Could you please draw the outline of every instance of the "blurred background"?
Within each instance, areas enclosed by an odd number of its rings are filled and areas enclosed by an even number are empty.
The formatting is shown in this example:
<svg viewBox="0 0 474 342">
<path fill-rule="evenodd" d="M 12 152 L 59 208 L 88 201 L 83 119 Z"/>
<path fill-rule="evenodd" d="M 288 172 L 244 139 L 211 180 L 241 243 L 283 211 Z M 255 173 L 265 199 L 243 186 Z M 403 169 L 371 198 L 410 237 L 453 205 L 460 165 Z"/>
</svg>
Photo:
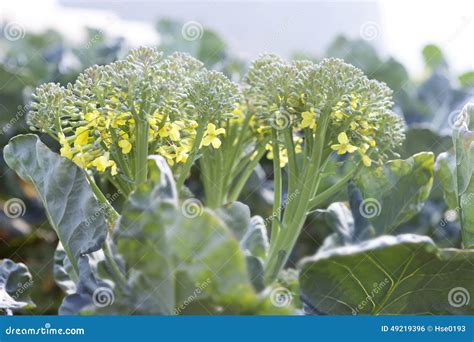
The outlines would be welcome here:
<svg viewBox="0 0 474 342">
<path fill-rule="evenodd" d="M 394 90 L 395 111 L 404 118 L 407 126 L 407 140 L 399 155 L 404 158 L 421 151 L 430 150 L 437 154 L 450 148 L 449 129 L 464 103 L 474 99 L 474 1 L 194 1 L 30 0 L 3 0 L 0 6 L 0 148 L 4 146 L 12 136 L 29 131 L 25 121 L 33 89 L 43 82 L 58 82 L 64 85 L 75 79 L 80 72 L 91 65 L 109 63 L 123 56 L 129 49 L 140 45 L 155 46 L 166 54 L 175 51 L 185 51 L 199 58 L 209 67 L 223 72 L 237 82 L 250 61 L 262 52 L 276 53 L 290 59 L 308 59 L 316 61 L 329 56 L 342 58 L 364 70 L 368 76 L 385 82 Z M 56 245 L 55 235 L 47 224 L 40 204 L 33 188 L 21 181 L 8 169 L 0 155 L 0 209 L 15 200 L 17 211 L 0 210 L 0 259 L 8 258 L 28 264 L 34 278 L 33 299 L 39 306 L 26 313 L 55 314 L 62 295 L 52 279 L 53 255 Z M 440 188 L 435 185 L 430 198 L 421 212 L 398 230 L 430 235 L 440 246 L 455 247 L 460 244 L 459 226 L 454 213 L 445 207 Z M 293 256 L 294 260 L 312 253 L 330 231 L 315 213 L 307 225 Z M 248 189 L 260 188 L 247 200 L 257 215 L 271 212 L 270 186 L 265 185 L 265 162 L 248 183 Z"/>
</svg>

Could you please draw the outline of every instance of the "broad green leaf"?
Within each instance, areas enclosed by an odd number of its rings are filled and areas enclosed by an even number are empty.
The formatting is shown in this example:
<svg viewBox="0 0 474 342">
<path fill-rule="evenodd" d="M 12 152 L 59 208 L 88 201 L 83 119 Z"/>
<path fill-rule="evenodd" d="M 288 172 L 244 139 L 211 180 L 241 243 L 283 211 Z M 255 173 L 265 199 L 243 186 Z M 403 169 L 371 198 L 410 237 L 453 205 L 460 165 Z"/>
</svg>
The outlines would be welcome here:
<svg viewBox="0 0 474 342">
<path fill-rule="evenodd" d="M 152 180 L 140 186 L 130 197 L 125 204 L 122 215 L 115 232 L 118 251 L 126 263 L 129 291 L 134 313 L 148 314 L 225 313 L 241 313 L 272 312 L 275 308 L 270 307 L 268 301 L 257 296 L 250 280 L 246 253 L 242 250 L 234 233 L 244 235 L 245 229 L 236 226 L 243 224 L 247 225 L 250 220 L 249 209 L 242 204 L 235 203 L 221 210 L 221 216 L 210 210 L 203 208 L 193 213 L 188 212 L 174 201 L 169 200 L 168 191 L 156 191 L 162 187 L 162 178 L 157 183 Z M 158 167 L 162 174 L 167 174 L 169 169 L 166 163 L 159 163 Z M 170 178 L 170 186 L 175 187 L 174 181 Z M 227 226 L 226 221 L 233 225 L 232 229 Z"/>
<path fill-rule="evenodd" d="M 247 266 L 251 281 L 257 291 L 264 290 L 263 279 L 263 262 L 267 256 L 269 245 L 268 237 L 264 221 L 262 217 L 258 216 L 251 217 L 250 208 L 245 204 L 238 202 L 234 202 L 217 209 L 216 213 L 230 229 L 234 235 L 240 242 L 240 246 L 246 255 Z"/>
<path fill-rule="evenodd" d="M 407 234 L 396 236 L 383 236 L 355 245 L 336 248 L 302 260 L 300 271 L 300 285 L 303 299 L 308 307 L 314 311 L 326 314 L 347 315 L 362 315 L 453 314 L 474 314 L 474 302 L 469 300 L 474 291 L 474 250 L 439 249 L 429 237 Z"/>
<path fill-rule="evenodd" d="M 163 302 L 155 302 L 148 300 L 149 288 L 156 288 L 159 295 L 167 300 L 173 300 L 173 296 L 152 284 L 145 282 L 135 274 L 131 274 L 129 278 L 129 284 L 122 284 L 110 270 L 110 264 L 102 250 L 80 257 L 78 264 L 80 271 L 77 277 L 62 245 L 59 244 L 55 254 L 54 274 L 56 283 L 62 288 L 67 295 L 60 308 L 60 314 L 98 313 L 119 314 L 160 314 L 167 313 Z M 146 218 L 151 209 L 159 203 L 177 204 L 176 188 L 172 174 L 164 159 L 158 156 L 149 156 L 149 177 L 151 186 L 141 186 L 147 191 L 137 191 L 126 204 L 126 215 L 122 216 L 121 221 L 134 226 L 133 210 L 138 210 L 137 215 Z M 124 273 L 123 262 L 117 254 L 111 241 L 107 241 L 111 254 L 122 273 Z M 135 305 L 140 299 L 140 295 L 142 301 L 147 304 L 146 310 L 140 311 Z M 143 250 L 137 251 L 133 250 L 128 252 L 137 252 L 131 256 L 141 257 L 143 252 L 147 254 L 149 251 Z M 111 301 L 108 305 L 101 305 L 100 300 Z M 132 288 L 135 292 L 132 297 L 130 293 Z M 134 263 L 139 261 L 131 258 Z M 95 305 L 98 301 L 100 305 Z M 144 309 L 144 305 L 139 309 Z"/>
<path fill-rule="evenodd" d="M 354 244 L 368 239 L 374 235 L 374 231 L 366 217 L 362 216 L 360 208 L 363 201 L 360 191 L 351 181 L 348 186 L 349 203 L 339 202 L 334 202 L 325 210 L 318 210 L 323 216 L 326 222 L 332 229 L 334 233 L 326 237 L 318 252 L 322 252 L 332 248 Z"/>
<path fill-rule="evenodd" d="M 250 208 L 246 205 L 240 202 L 234 202 L 227 204 L 222 207 L 215 210 L 217 214 L 231 230 L 239 241 L 242 239 L 247 230 L 249 226 L 251 217 Z"/>
<path fill-rule="evenodd" d="M 115 233 L 118 251 L 129 267 L 128 272 L 129 284 L 133 291 L 133 295 L 136 300 L 136 313 L 147 314 L 172 314 L 175 307 L 174 271 L 169 243 L 166 236 L 166 227 L 172 226 L 175 221 L 174 215 L 178 215 L 177 209 L 168 203 L 153 201 L 146 195 L 152 193 L 146 184 L 136 190 L 125 203 L 120 221 Z"/>
<path fill-rule="evenodd" d="M 253 216 L 248 223 L 248 226 L 244 235 L 241 240 L 241 247 L 244 251 L 248 251 L 251 255 L 263 259 L 267 257 L 269 246 L 269 241 L 266 228 L 265 223 L 262 217 L 258 216 Z"/>
<path fill-rule="evenodd" d="M 60 243 L 55 251 L 54 278 L 57 284 L 66 294 L 59 309 L 59 315 L 94 314 L 103 313 L 116 314 L 120 311 L 115 310 L 119 305 L 126 306 L 131 303 L 124 303 L 123 291 L 114 284 L 113 278 L 109 273 L 109 268 L 103 251 L 101 250 L 82 256 L 78 259 L 79 277 L 75 271 Z M 112 311 L 110 305 L 116 303 Z M 124 311 L 121 313 L 129 313 L 129 311 Z M 121 260 L 116 260 L 119 265 Z"/>
<path fill-rule="evenodd" d="M 425 200 L 428 198 L 433 182 L 434 155 L 430 152 L 421 152 L 405 160 L 398 159 L 387 162 L 383 167 L 374 170 L 370 169 L 365 169 L 358 178 L 356 182 L 362 193 L 364 200 L 361 204 L 359 210 L 364 215 L 369 219 L 378 234 L 389 233 L 398 226 L 408 220 L 421 210 Z"/>
<path fill-rule="evenodd" d="M 12 139 L 4 149 L 4 158 L 8 165 L 24 180 L 33 184 L 44 205 L 49 222 L 54 229 L 76 271 L 78 271 L 77 261 L 80 256 L 99 250 L 105 240 L 107 232 L 106 222 L 104 216 L 104 211 L 99 205 L 90 187 L 83 170 L 76 166 L 73 162 L 54 153 L 35 135 L 28 134 L 18 136 Z"/>
<path fill-rule="evenodd" d="M 453 130 L 453 137 L 454 153 L 448 152 L 441 154 L 437 160 L 437 174 L 444 189 L 446 202 L 450 208 L 456 211 L 459 215 L 461 224 L 463 243 L 465 248 L 472 248 L 474 245 L 474 153 L 474 104 L 467 104 L 463 109 L 455 123 Z"/>
<path fill-rule="evenodd" d="M 436 174 L 443 188 L 444 194 L 444 198 L 446 203 L 450 209 L 456 209 L 458 204 L 457 195 L 456 170 L 456 160 L 455 155 L 449 152 L 445 152 L 440 154 L 436 160 L 435 169 Z"/>
<path fill-rule="evenodd" d="M 4 259 L 0 261 L 0 313 L 3 312 L 9 314 L 11 310 L 15 310 L 23 308 L 29 305 L 33 305 L 29 297 L 33 285 L 33 281 L 27 267 L 22 263 L 16 263 L 9 259 Z"/>
<path fill-rule="evenodd" d="M 432 151 L 436 156 L 452 147 L 452 138 L 448 135 L 443 135 L 435 131 L 428 126 L 418 124 L 420 125 L 412 125 L 406 130 L 405 134 L 406 138 L 403 145 L 403 149 L 401 154 L 402 158 L 407 158 L 417 153 L 425 151 Z"/>
<path fill-rule="evenodd" d="M 319 212 L 323 214 L 327 223 L 334 231 L 334 233 L 327 237 L 319 250 L 324 250 L 352 243 L 354 238 L 354 219 L 350 210 L 344 202 L 334 202 L 325 210 L 319 210 Z"/>
<path fill-rule="evenodd" d="M 64 249 L 60 243 L 59 243 L 55 252 L 54 257 L 54 278 L 56 283 L 63 291 L 67 295 L 75 293 L 77 289 L 77 284 L 79 281 L 79 279 L 73 268 L 73 266 L 67 257 L 66 253 Z"/>
</svg>

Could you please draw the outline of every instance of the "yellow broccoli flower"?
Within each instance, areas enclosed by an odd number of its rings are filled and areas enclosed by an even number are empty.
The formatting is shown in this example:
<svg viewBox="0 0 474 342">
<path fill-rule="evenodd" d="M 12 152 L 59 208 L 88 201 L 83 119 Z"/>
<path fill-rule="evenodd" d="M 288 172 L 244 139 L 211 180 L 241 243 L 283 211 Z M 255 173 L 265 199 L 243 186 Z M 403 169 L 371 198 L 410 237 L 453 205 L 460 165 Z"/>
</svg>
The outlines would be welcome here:
<svg viewBox="0 0 474 342">
<path fill-rule="evenodd" d="M 219 138 L 218 139 L 218 135 L 223 134 L 225 134 L 225 129 L 223 128 L 216 129 L 215 125 L 211 123 L 209 123 L 207 127 L 207 129 L 205 133 L 205 137 L 203 139 L 202 143 L 204 146 L 208 146 L 211 144 L 216 149 L 217 149 L 221 146 L 221 142 Z"/>
<path fill-rule="evenodd" d="M 128 120 L 131 115 L 131 113 L 122 113 L 120 114 L 112 120 L 111 127 L 113 128 L 117 128 L 120 126 L 126 125 Z M 112 113 L 108 113 L 110 114 L 113 116 L 115 115 Z"/>
<path fill-rule="evenodd" d="M 118 146 L 122 149 L 122 153 L 124 154 L 128 154 L 131 150 L 132 149 L 132 145 L 128 140 L 124 139 L 118 142 Z"/>
<path fill-rule="evenodd" d="M 117 172 L 117 168 L 116 164 L 113 160 L 109 160 L 109 153 L 106 153 L 102 156 L 98 157 L 92 161 L 92 166 L 93 166 L 100 172 L 105 172 L 110 166 L 111 170 L 111 174 L 116 176 Z"/>
<path fill-rule="evenodd" d="M 87 166 L 88 161 L 87 160 L 86 155 L 85 155 L 82 153 L 78 153 L 73 157 L 72 161 L 77 165 L 82 168 L 86 168 Z"/>
<path fill-rule="evenodd" d="M 159 136 L 163 138 L 167 138 L 168 137 L 173 141 L 178 141 L 180 138 L 180 127 L 179 125 L 175 123 L 171 123 L 167 122 L 163 126 L 158 132 Z"/>
<path fill-rule="evenodd" d="M 287 149 L 284 148 L 280 150 L 279 157 L 280 168 L 281 168 L 285 167 L 288 162 L 288 153 Z"/>
<path fill-rule="evenodd" d="M 166 159 L 168 163 L 169 166 L 173 166 L 174 164 L 174 159 L 175 155 L 169 151 L 169 147 L 167 148 L 166 148 L 163 146 L 161 146 L 157 151 L 159 155 L 160 155 Z"/>
<path fill-rule="evenodd" d="M 372 162 L 372 160 L 365 154 L 362 155 L 362 160 L 363 164 L 367 167 L 370 167 Z"/>
<path fill-rule="evenodd" d="M 331 113 L 331 117 L 335 118 L 337 120 L 343 120 L 346 115 L 347 114 L 345 114 L 341 111 L 340 110 L 336 110 Z"/>
<path fill-rule="evenodd" d="M 58 135 L 59 139 L 59 142 L 61 146 L 60 151 L 60 155 L 66 158 L 71 159 L 73 158 L 73 152 L 70 145 L 65 136 L 63 133 L 59 133 Z"/>
<path fill-rule="evenodd" d="M 288 153 L 287 149 L 283 148 L 279 150 L 279 164 L 280 168 L 281 168 L 285 167 L 288 162 Z M 266 144 L 264 148 L 268 151 L 266 156 L 268 160 L 273 160 L 274 156 L 273 150 L 273 146 L 270 144 Z"/>
<path fill-rule="evenodd" d="M 339 144 L 335 144 L 331 145 L 331 149 L 336 150 L 338 155 L 339 154 L 352 153 L 357 150 L 357 147 L 350 144 L 349 140 L 345 132 L 341 132 L 338 136 L 338 140 Z"/>
<path fill-rule="evenodd" d="M 235 116 L 229 120 L 232 123 L 236 123 L 236 124 L 244 122 L 245 116 L 241 108 L 240 104 L 236 103 L 235 106 L 234 111 L 233 109 L 232 114 Z"/>
<path fill-rule="evenodd" d="M 301 113 L 302 118 L 301 127 L 301 128 L 305 128 L 309 127 L 310 129 L 315 130 L 317 126 L 316 121 L 316 112 L 315 114 L 311 108 L 311 111 L 308 111 Z"/>
<path fill-rule="evenodd" d="M 91 112 L 89 112 L 85 114 L 85 120 L 89 122 L 89 123 L 94 122 L 100 117 L 100 114 L 98 110 L 94 110 Z"/>
<path fill-rule="evenodd" d="M 87 127 L 78 127 L 75 132 L 75 137 L 74 146 L 77 147 L 82 146 L 87 144 L 89 139 L 89 128 Z"/>
<path fill-rule="evenodd" d="M 187 147 L 189 146 L 181 146 L 177 148 L 175 154 L 175 158 L 177 163 L 185 163 L 187 160 L 189 155 L 190 149 Z"/>
</svg>

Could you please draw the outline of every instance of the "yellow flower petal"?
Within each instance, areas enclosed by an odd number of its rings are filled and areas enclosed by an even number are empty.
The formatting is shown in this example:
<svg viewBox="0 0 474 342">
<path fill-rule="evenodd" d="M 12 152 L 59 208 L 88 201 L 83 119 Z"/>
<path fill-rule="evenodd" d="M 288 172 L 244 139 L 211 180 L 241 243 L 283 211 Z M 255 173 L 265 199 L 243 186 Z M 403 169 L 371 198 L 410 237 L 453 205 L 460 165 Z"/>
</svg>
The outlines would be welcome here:
<svg viewBox="0 0 474 342">
<path fill-rule="evenodd" d="M 87 144 L 88 143 L 89 135 L 89 131 L 87 127 L 78 127 L 75 132 L 75 137 L 74 146 L 82 146 Z"/>
<path fill-rule="evenodd" d="M 216 149 L 217 149 L 221 146 L 221 142 L 219 138 L 215 137 L 217 138 L 212 139 L 212 146 Z"/>
<path fill-rule="evenodd" d="M 357 147 L 350 144 L 347 144 L 346 147 L 347 152 L 351 153 L 355 152 L 358 148 Z"/>
<path fill-rule="evenodd" d="M 367 155 L 363 155 L 362 157 L 362 161 L 363 163 L 366 167 L 370 167 L 372 162 L 372 161 Z"/>
<path fill-rule="evenodd" d="M 132 144 L 127 140 L 121 140 L 118 142 L 118 146 L 122 149 L 122 153 L 124 154 L 128 154 L 131 150 L 132 148 Z"/>
<path fill-rule="evenodd" d="M 341 132 L 340 134 L 339 132 L 338 138 L 338 142 L 341 144 L 345 144 L 349 143 L 349 140 L 345 132 Z"/>
</svg>

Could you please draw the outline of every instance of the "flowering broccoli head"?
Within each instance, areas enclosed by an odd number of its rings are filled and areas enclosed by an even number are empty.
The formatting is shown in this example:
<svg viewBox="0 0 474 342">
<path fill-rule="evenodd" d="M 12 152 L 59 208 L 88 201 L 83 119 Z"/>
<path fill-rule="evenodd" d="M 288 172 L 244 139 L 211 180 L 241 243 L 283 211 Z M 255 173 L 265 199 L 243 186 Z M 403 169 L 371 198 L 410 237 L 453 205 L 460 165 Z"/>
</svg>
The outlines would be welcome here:
<svg viewBox="0 0 474 342">
<path fill-rule="evenodd" d="M 280 162 L 287 160 L 288 147 L 299 153 L 303 146 L 309 150 L 318 147 L 325 157 L 331 151 L 361 160 L 367 167 L 374 161 L 380 161 L 385 158 L 399 146 L 403 139 L 403 122 L 392 110 L 391 90 L 383 83 L 368 79 L 362 71 L 338 59 L 326 59 L 317 64 L 307 61 L 287 63 L 274 56 L 262 56 L 252 64 L 245 79 L 248 98 L 259 113 L 263 125 L 271 126 L 279 132 L 278 137 L 282 136 L 283 130 L 290 130 L 295 137 L 293 145 L 283 142 L 280 146 Z"/>
<path fill-rule="evenodd" d="M 91 169 L 132 180 L 138 166 L 133 163 L 145 144 L 146 154 L 159 153 L 165 157 L 170 165 L 184 163 L 193 149 L 198 132 L 202 130 L 197 149 L 210 145 L 218 149 L 218 135 L 223 134 L 221 126 L 227 116 L 233 109 L 233 104 L 238 98 L 238 87 L 221 74 L 204 69 L 201 62 L 185 54 L 176 53 L 164 58 L 160 52 L 150 48 L 140 48 L 132 51 L 125 59 L 103 66 L 94 66 L 84 71 L 73 84 L 64 87 L 54 84 L 46 84 L 39 87 L 34 96 L 34 103 L 28 119 L 30 126 L 57 139 L 61 145 L 61 154 L 85 169 Z"/>
</svg>

